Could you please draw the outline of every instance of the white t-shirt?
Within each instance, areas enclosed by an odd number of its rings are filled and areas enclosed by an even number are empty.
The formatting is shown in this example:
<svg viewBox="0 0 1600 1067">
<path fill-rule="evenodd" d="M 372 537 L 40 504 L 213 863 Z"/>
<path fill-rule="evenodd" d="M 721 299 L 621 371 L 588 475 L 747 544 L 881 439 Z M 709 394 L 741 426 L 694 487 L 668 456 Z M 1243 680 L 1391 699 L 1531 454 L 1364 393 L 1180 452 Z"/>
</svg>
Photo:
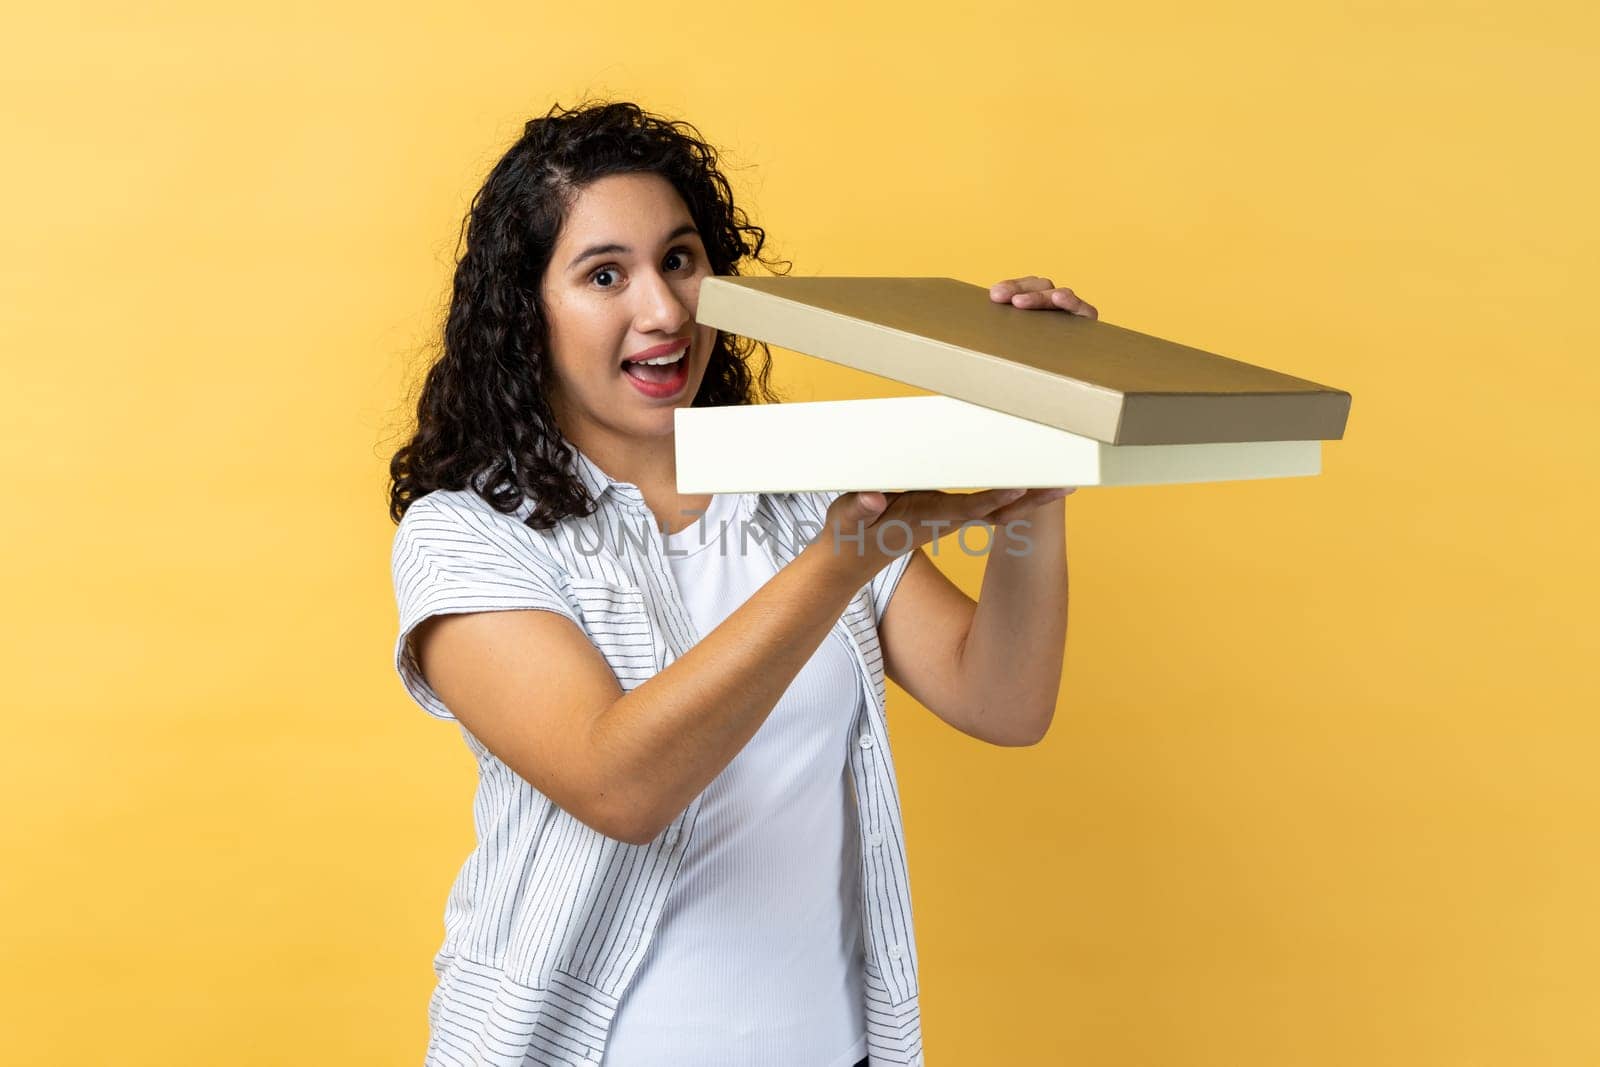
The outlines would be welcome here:
<svg viewBox="0 0 1600 1067">
<path fill-rule="evenodd" d="M 864 699 L 848 647 L 836 629 L 819 645 L 757 732 L 729 765 L 708 785 L 688 852 L 670 890 L 651 944 L 635 978 L 622 995 L 605 1050 L 605 1067 L 749 1067 L 850 1067 L 867 1054 L 858 821 L 846 761 Z M 701 637 L 710 632 L 776 573 L 770 559 L 754 545 L 742 554 L 736 494 L 717 494 L 697 522 L 664 538 L 672 574 Z"/>
</svg>

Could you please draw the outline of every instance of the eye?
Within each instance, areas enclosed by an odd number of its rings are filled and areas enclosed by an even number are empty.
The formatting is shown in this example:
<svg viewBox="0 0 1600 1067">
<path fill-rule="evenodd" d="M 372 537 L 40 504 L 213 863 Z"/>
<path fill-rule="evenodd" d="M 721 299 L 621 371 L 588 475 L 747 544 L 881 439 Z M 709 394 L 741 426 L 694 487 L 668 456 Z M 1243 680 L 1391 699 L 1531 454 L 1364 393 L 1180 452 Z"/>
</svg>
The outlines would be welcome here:
<svg viewBox="0 0 1600 1067">
<path fill-rule="evenodd" d="M 684 265 L 682 269 L 690 269 L 693 262 L 693 250 L 686 246 L 681 246 L 671 250 L 666 257 L 668 261 L 677 258 L 684 260 Z M 593 271 L 588 278 L 592 283 L 596 283 L 601 276 L 618 274 L 617 269 L 609 264 Z M 600 288 L 616 288 L 615 284 L 603 284 Z"/>
</svg>

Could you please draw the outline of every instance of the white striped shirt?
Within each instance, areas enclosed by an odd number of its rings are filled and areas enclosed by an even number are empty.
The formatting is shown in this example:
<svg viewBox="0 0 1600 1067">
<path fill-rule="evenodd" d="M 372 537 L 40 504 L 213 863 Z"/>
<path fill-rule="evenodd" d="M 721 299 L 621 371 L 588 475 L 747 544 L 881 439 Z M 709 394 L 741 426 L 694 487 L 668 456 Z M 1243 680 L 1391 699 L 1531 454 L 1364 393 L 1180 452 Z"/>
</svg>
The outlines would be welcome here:
<svg viewBox="0 0 1600 1067">
<path fill-rule="evenodd" d="M 647 949 L 700 812 L 703 792 L 650 844 L 634 845 L 605 836 L 568 814 L 512 771 L 458 723 L 481 771 L 473 811 L 479 839 L 450 888 L 445 911 L 445 937 L 433 963 L 438 982 L 428 1005 L 431 1032 L 427 1065 L 598 1065 L 612 1019 Z M 442 720 L 457 721 L 421 676 L 407 639 L 419 622 L 433 614 L 522 609 L 551 610 L 572 619 L 599 648 L 625 692 L 635 688 L 687 652 L 699 638 L 671 573 L 659 529 L 637 486 L 613 479 L 576 448 L 573 470 L 599 504 L 593 515 L 568 518 L 546 532 L 524 526 L 531 501 L 509 516 L 496 511 L 471 490 L 435 490 L 412 503 L 395 533 L 391 565 L 400 619 L 394 665 L 406 689 L 425 711 Z M 865 1005 L 869 1056 L 874 1064 L 922 1064 L 916 945 L 897 779 L 888 743 L 884 674 L 877 627 L 894 587 L 911 561 L 907 551 L 858 590 L 834 628 L 849 644 L 867 706 L 848 759 L 860 833 Z M 738 514 L 752 547 L 760 544 L 780 570 L 821 530 L 834 493 L 742 494 Z"/>
</svg>

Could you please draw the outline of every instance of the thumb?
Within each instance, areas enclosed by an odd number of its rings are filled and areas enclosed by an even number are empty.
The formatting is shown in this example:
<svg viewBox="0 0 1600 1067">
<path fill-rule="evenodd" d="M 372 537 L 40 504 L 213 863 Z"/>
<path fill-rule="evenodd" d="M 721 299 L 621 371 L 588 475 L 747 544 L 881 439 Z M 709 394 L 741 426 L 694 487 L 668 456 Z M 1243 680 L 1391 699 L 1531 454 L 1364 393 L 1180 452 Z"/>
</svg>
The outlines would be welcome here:
<svg viewBox="0 0 1600 1067">
<path fill-rule="evenodd" d="M 856 511 L 864 517 L 874 516 L 882 512 L 888 505 L 888 498 L 883 492 L 877 491 L 855 492 L 854 506 Z"/>
</svg>

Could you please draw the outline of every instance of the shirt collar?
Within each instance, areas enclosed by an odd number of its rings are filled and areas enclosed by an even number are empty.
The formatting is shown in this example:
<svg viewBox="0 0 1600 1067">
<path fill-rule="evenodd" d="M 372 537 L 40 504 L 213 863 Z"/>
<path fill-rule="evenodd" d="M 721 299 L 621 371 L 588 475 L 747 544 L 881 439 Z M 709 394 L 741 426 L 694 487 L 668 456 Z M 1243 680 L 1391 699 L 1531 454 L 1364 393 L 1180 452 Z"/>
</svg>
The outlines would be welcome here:
<svg viewBox="0 0 1600 1067">
<path fill-rule="evenodd" d="M 606 493 L 612 493 L 623 506 L 639 510 L 647 509 L 642 494 L 636 485 L 613 478 L 569 440 L 567 444 L 574 456 L 567 469 L 584 484 L 592 498 L 598 503 Z"/>
</svg>

